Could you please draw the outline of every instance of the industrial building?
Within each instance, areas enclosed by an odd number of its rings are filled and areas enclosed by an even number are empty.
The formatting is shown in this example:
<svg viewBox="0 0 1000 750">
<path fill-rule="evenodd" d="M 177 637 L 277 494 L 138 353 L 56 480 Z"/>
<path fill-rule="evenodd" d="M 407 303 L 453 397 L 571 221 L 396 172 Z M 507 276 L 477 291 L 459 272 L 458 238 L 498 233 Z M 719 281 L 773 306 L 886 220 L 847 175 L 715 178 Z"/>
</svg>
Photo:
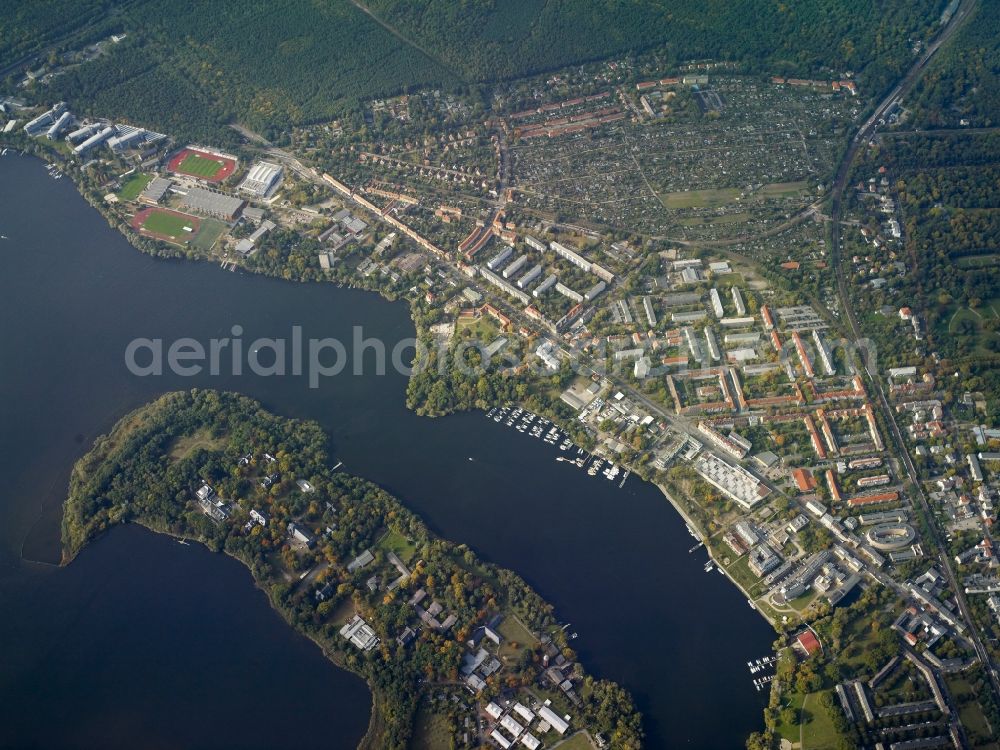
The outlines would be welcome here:
<svg viewBox="0 0 1000 750">
<path fill-rule="evenodd" d="M 284 171 L 281 166 L 265 161 L 260 161 L 252 167 L 238 189 L 243 192 L 257 198 L 264 198 L 279 185 Z"/>
</svg>

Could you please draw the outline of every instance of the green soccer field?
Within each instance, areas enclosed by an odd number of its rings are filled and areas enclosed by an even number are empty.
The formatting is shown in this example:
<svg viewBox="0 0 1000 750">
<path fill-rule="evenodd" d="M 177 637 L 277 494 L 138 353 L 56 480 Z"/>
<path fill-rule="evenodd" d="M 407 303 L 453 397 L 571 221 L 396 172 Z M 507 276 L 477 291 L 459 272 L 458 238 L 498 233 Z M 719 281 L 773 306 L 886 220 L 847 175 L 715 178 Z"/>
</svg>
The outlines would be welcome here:
<svg viewBox="0 0 1000 750">
<path fill-rule="evenodd" d="M 125 201 L 135 201 L 146 187 L 152 179 L 152 175 L 140 173 L 131 176 L 129 180 L 122 186 L 118 193 L 119 199 Z"/>
<path fill-rule="evenodd" d="M 189 227 L 193 230 L 197 231 L 197 223 L 190 218 L 162 212 L 154 212 L 149 215 L 142 226 L 144 230 L 155 234 L 168 236 L 182 240 L 186 240 L 194 237 L 194 232 L 185 232 L 183 227 Z"/>
<path fill-rule="evenodd" d="M 207 178 L 213 177 L 224 165 L 219 161 L 192 153 L 187 155 L 177 167 L 178 171 L 198 177 Z"/>
</svg>

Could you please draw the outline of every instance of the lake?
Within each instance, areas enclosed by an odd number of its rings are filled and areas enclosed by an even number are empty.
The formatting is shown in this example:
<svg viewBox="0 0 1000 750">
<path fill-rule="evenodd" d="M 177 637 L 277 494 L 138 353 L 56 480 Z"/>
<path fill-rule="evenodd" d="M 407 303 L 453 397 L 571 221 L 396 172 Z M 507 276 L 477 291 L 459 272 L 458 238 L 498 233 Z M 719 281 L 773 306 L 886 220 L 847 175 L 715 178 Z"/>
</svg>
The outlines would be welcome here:
<svg viewBox="0 0 1000 750">
<path fill-rule="evenodd" d="M 351 368 L 310 390 L 306 377 L 248 375 L 136 377 L 126 366 L 124 351 L 134 338 L 210 341 L 241 327 L 244 340 L 289 336 L 292 325 L 301 326 L 304 337 L 352 340 L 354 325 L 391 346 L 414 334 L 406 306 L 358 291 L 230 273 L 210 264 L 152 259 L 134 250 L 76 191 L 69 179 L 53 180 L 36 159 L 7 155 L 0 162 L 0 273 L 0 586 L 3 643 L 17 645 L 14 669 L 0 668 L 0 745 L 87 746 L 97 727 L 108 727 L 104 746 L 267 747 L 293 736 L 296 743 L 353 748 L 365 730 L 370 699 L 362 682 L 327 663 L 317 648 L 282 624 L 245 570 L 232 560 L 133 528 L 116 529 L 64 570 L 26 561 L 58 560 L 61 508 L 72 463 L 123 414 L 169 390 L 198 387 L 239 390 L 280 415 L 316 419 L 330 436 L 333 460 L 390 490 L 440 533 L 521 574 L 580 636 L 573 644 L 589 672 L 618 681 L 632 691 L 644 716 L 650 747 L 736 748 L 760 725 L 767 694 L 755 691 L 746 661 L 767 655 L 775 634 L 726 579 L 703 571 L 705 552 L 687 553 L 693 542 L 679 516 L 654 486 L 630 478 L 624 487 L 555 461 L 560 451 L 473 412 L 437 419 L 420 418 L 405 408 L 405 377 L 397 373 L 353 375 Z"/>
</svg>

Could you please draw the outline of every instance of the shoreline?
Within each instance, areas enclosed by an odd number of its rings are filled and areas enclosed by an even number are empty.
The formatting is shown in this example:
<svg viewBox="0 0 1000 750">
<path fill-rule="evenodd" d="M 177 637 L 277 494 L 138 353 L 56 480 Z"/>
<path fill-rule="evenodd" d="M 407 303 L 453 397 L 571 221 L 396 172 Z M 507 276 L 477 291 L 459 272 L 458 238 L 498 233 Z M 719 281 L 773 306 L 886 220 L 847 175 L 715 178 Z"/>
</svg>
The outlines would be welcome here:
<svg viewBox="0 0 1000 750">
<path fill-rule="evenodd" d="M 253 574 L 252 570 L 243 559 L 224 549 L 217 552 L 207 545 L 203 538 L 179 534 L 166 528 L 157 527 L 147 519 L 137 518 L 126 522 L 143 528 L 152 533 L 168 537 L 180 543 L 197 543 L 213 554 L 222 554 L 239 563 L 247 572 L 255 588 L 263 594 L 271 610 L 296 634 L 304 637 L 316 646 L 324 659 L 339 669 L 357 677 L 365 684 L 371 698 L 371 707 L 368 725 L 357 746 L 358 750 L 378 750 L 381 738 L 374 734 L 380 724 L 380 713 L 375 689 L 369 680 L 334 657 L 332 653 L 311 634 L 296 628 L 276 605 L 269 593 Z M 69 554 L 64 540 L 62 546 L 62 559 L 58 564 L 50 563 L 38 563 L 58 569 L 68 567 L 89 545 L 89 541 Z M 130 412 L 115 423 L 113 430 L 134 412 Z M 32 561 L 22 558 L 28 562 Z"/>
<path fill-rule="evenodd" d="M 176 254 L 159 256 L 133 241 L 133 237 L 123 229 L 127 226 L 116 220 L 117 217 L 106 211 L 104 205 L 90 200 L 75 177 L 75 173 L 68 171 L 64 175 L 69 177 L 78 194 L 93 208 L 97 210 L 122 237 L 138 252 L 155 257 L 172 257 L 184 260 L 212 260 L 208 258 L 189 258 Z M 411 300 L 388 294 L 385 290 L 347 283 L 338 279 L 331 279 L 324 282 L 333 284 L 335 288 L 350 288 L 377 294 L 384 300 L 391 302 L 406 302 L 410 319 L 419 337 L 420 330 L 415 313 L 415 307 Z M 633 467 L 633 471 L 638 478 L 656 485 L 685 522 L 699 534 L 699 538 L 704 542 L 705 538 L 704 533 L 669 492 L 664 485 L 652 479 L 646 479 Z M 377 722 L 377 698 L 370 684 L 365 680 L 372 697 L 372 713 L 368 729 L 358 748 L 374 748 L 375 737 L 369 737 Z M 46 149 L 38 149 L 34 151 L 18 151 L 18 155 L 36 158 L 47 164 L 59 164 Z M 420 416 L 434 418 L 464 411 L 471 411 L 480 407 L 460 407 L 440 413 L 421 413 L 408 402 L 406 408 Z M 358 674 L 328 656 L 326 650 L 318 642 L 321 651 L 330 662 L 352 674 Z M 747 591 L 720 565 L 721 570 L 740 592 L 747 596 Z M 270 274 L 240 266 L 240 270 L 251 274 L 267 276 L 271 278 L 281 278 Z M 176 534 L 142 523 L 142 525 L 155 533 L 164 533 L 178 538 Z M 753 607 L 773 630 L 774 624 L 759 608 Z M 69 565 L 75 555 L 60 562 L 58 566 Z M 203 544 L 203 540 L 189 537 L 178 537 Z M 267 597 L 273 609 L 277 609 L 269 596 Z M 711 557 L 711 550 L 706 543 L 706 547 Z M 256 588 L 261 587 L 254 578 Z M 566 430 L 565 423 L 558 425 Z M 314 283 L 324 283 L 322 280 Z M 128 413 L 121 418 L 127 418 Z"/>
<path fill-rule="evenodd" d="M 752 601 L 749 592 L 740 584 L 730 574 L 713 555 L 710 547 L 706 542 L 707 537 L 697 524 L 686 512 L 671 494 L 664 484 L 658 482 L 654 482 L 670 503 L 688 526 L 697 533 L 710 558 L 729 581 L 746 597 L 748 602 Z M 759 607 L 753 604 L 752 609 L 763 618 L 777 635 L 781 635 L 774 623 Z"/>
<path fill-rule="evenodd" d="M 226 405 L 234 409 L 246 402 L 258 409 L 251 415 L 294 425 L 302 421 L 273 414 L 251 398 L 237 393 L 197 389 L 168 393 L 126 414 L 105 434 L 96 440 L 93 448 L 75 464 L 64 508 L 61 567 L 70 565 L 85 547 L 116 526 L 131 523 L 178 541 L 197 542 L 211 552 L 223 552 L 243 566 L 288 627 L 312 641 L 329 663 L 364 680 L 372 701 L 368 725 L 357 746 L 361 750 L 380 750 L 399 740 L 405 708 L 416 712 L 425 693 L 423 686 L 452 685 L 451 678 L 422 679 L 406 684 L 417 689 L 410 696 L 417 701 L 411 707 L 408 700 L 399 701 L 396 683 L 381 685 L 377 672 L 368 671 L 366 662 L 358 662 L 359 670 L 350 666 L 351 650 L 340 651 L 340 642 L 328 633 L 311 630 L 295 620 L 297 606 L 275 594 L 273 584 L 296 584 L 285 577 L 257 573 L 253 558 L 244 558 L 239 547 L 229 548 L 228 533 L 221 539 L 186 523 L 170 514 L 160 516 L 158 509 L 139 510 L 122 516 L 114 512 L 123 505 L 107 505 L 81 516 L 80 499 L 88 497 L 81 487 L 103 463 L 130 449 L 124 445 L 155 425 L 147 420 L 147 411 L 172 407 L 179 398 L 198 398 L 198 394 L 213 393 L 239 403 Z M 446 554 L 457 554 L 465 549 L 465 564 L 473 565 L 486 580 L 500 579 L 505 611 L 538 638 L 549 632 L 556 646 L 567 647 L 554 628 L 554 606 L 544 599 L 515 571 L 479 557 L 465 544 L 454 542 L 430 530 L 423 520 L 387 490 L 361 476 L 350 474 L 349 479 L 367 486 L 382 496 L 371 501 L 385 503 L 383 511 L 389 518 L 400 518 L 418 543 L 439 545 Z M 588 699 L 578 707 L 581 712 L 579 728 L 591 731 L 624 732 L 631 748 L 642 747 L 641 717 L 630 695 L 619 683 L 588 672 L 582 663 L 578 663 L 578 678 L 592 681 L 596 689 L 617 691 L 613 721 L 609 726 Z M 529 624 L 518 618 L 516 606 L 526 606 L 529 612 L 547 612 L 545 621 Z M 329 472 L 327 454 L 317 458 Z M 317 423 L 306 420 L 306 426 L 321 432 Z M 231 418 L 223 411 L 223 419 Z"/>
</svg>

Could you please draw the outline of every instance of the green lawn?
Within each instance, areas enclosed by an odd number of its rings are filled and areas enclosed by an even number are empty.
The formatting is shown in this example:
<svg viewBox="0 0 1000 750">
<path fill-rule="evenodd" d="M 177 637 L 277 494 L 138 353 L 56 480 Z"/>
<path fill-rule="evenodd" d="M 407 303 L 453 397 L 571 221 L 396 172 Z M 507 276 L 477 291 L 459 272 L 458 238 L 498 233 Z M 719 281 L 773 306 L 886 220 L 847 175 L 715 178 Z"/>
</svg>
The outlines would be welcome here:
<svg viewBox="0 0 1000 750">
<path fill-rule="evenodd" d="M 982 740 L 993 736 L 992 730 L 984 715 L 981 705 L 975 698 L 974 689 L 965 677 L 958 675 L 946 680 L 949 690 L 959 704 L 960 721 L 970 735 L 976 748 L 1000 748 L 1000 743 L 989 740 Z"/>
<path fill-rule="evenodd" d="M 798 743 L 800 739 L 800 726 L 796 723 L 786 724 L 781 721 L 779 712 L 779 718 L 774 731 L 781 737 L 794 743 Z M 781 708 L 791 707 L 794 711 L 797 718 L 802 706 L 804 695 L 800 693 L 787 693 L 782 695 Z"/>
<path fill-rule="evenodd" d="M 147 231 L 157 234 L 164 235 L 181 240 L 193 239 L 194 233 L 185 231 L 185 227 L 195 228 L 196 224 L 191 217 L 182 216 L 170 213 L 157 211 L 150 214 L 142 225 Z"/>
<path fill-rule="evenodd" d="M 123 201 L 135 201 L 146 187 L 152 179 L 152 175 L 141 173 L 136 173 L 128 179 L 118 192 L 118 198 Z"/>
<path fill-rule="evenodd" d="M 178 171 L 198 177 L 207 178 L 213 177 L 222 167 L 223 163 L 219 160 L 208 158 L 192 153 L 187 155 L 177 167 Z"/>
<path fill-rule="evenodd" d="M 408 564 L 415 554 L 416 549 L 413 543 L 401 534 L 394 530 L 389 530 L 378 543 L 378 547 L 387 552 L 394 552 L 403 562 Z"/>
<path fill-rule="evenodd" d="M 517 659 L 525 648 L 533 648 L 537 643 L 535 637 L 512 616 L 508 615 L 500 624 L 497 629 L 504 639 L 503 644 L 500 648 L 501 655 L 509 659 Z M 515 642 L 518 648 L 512 647 Z"/>
<path fill-rule="evenodd" d="M 206 253 L 210 252 L 218 239 L 228 228 L 226 224 L 214 219 L 204 219 L 192 242 L 192 246 Z"/>
<path fill-rule="evenodd" d="M 994 266 L 1000 258 L 1000 254 L 987 254 L 983 255 L 972 255 L 956 257 L 954 261 L 957 266 L 961 268 L 982 268 Z"/>
<path fill-rule="evenodd" d="M 808 694 L 804 699 L 803 708 L 807 715 L 807 722 L 802 725 L 802 750 L 835 750 L 839 736 L 833 724 L 832 718 L 819 701 L 824 692 Z"/>
<path fill-rule="evenodd" d="M 522 626 L 520 622 L 512 616 L 508 616 L 499 624 L 498 629 L 499 633 L 508 641 L 516 641 L 522 646 L 535 644 L 536 640 L 529 630 Z"/>
<path fill-rule="evenodd" d="M 562 742 L 551 747 L 561 750 L 593 750 L 594 746 L 590 741 L 587 735 L 583 732 L 579 732 Z"/>
<path fill-rule="evenodd" d="M 413 735 L 409 746 L 410 750 L 449 750 L 452 746 L 452 734 L 449 728 L 449 722 L 447 718 L 433 712 L 432 708 L 424 702 L 417 713 Z"/>
<path fill-rule="evenodd" d="M 761 591 L 760 578 L 753 573 L 749 568 L 749 559 L 748 555 L 744 555 L 726 567 L 726 571 L 742 586 L 753 596 L 760 595 Z"/>
<path fill-rule="evenodd" d="M 800 193 L 808 188 L 808 183 L 804 181 L 796 182 L 776 183 L 765 185 L 761 192 L 768 197 L 790 197 Z"/>
</svg>

